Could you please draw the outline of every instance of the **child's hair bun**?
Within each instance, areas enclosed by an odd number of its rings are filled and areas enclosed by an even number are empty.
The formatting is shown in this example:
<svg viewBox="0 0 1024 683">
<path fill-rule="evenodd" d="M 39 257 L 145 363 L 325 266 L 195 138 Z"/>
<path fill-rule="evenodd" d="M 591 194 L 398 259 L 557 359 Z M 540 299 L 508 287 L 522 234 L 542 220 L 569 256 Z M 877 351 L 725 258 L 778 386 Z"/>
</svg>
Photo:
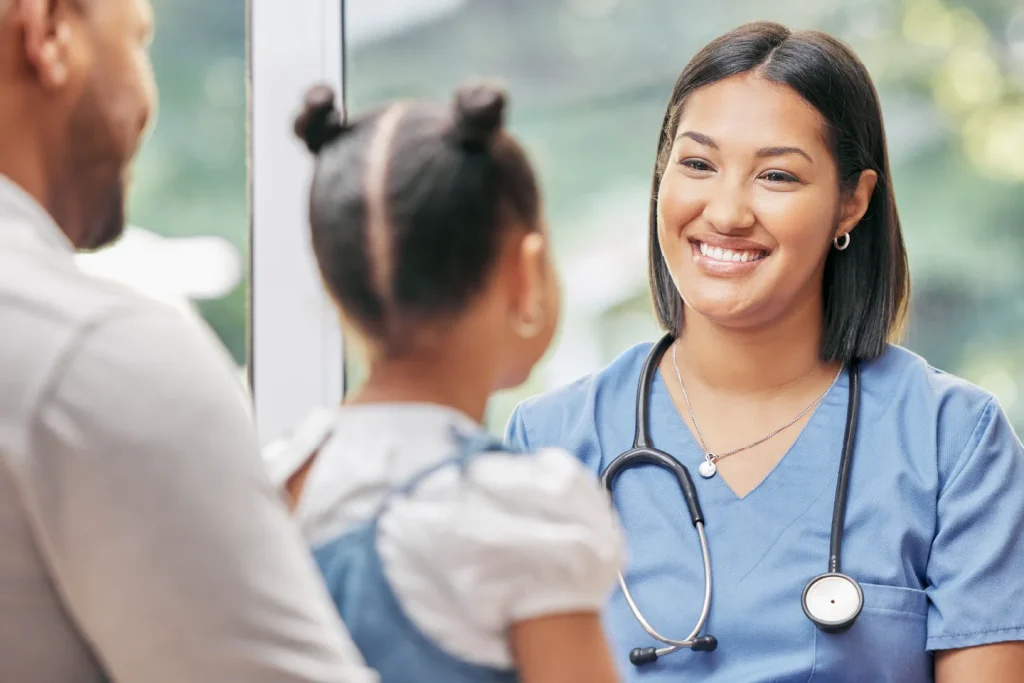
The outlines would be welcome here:
<svg viewBox="0 0 1024 683">
<path fill-rule="evenodd" d="M 335 107 L 335 93 L 331 87 L 324 85 L 318 85 L 311 88 L 305 96 L 303 110 L 296 119 L 294 125 L 294 132 L 305 144 L 311 153 L 316 154 L 326 145 L 339 137 L 344 130 L 343 118 L 341 112 Z"/>
<path fill-rule="evenodd" d="M 502 129 L 507 101 L 506 92 L 501 87 L 485 84 L 474 84 L 461 87 L 456 91 L 454 99 L 454 119 L 452 132 L 455 140 L 467 150 L 478 151 L 486 149 Z"/>
</svg>

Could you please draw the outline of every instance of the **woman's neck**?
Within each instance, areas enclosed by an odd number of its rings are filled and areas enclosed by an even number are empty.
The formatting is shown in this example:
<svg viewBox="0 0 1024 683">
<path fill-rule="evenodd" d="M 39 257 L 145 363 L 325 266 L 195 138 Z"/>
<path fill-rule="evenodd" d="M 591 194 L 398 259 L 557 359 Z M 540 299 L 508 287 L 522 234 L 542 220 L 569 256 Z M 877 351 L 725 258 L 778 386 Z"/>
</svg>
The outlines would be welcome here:
<svg viewBox="0 0 1024 683">
<path fill-rule="evenodd" d="M 378 358 L 371 361 L 369 373 L 366 383 L 345 402 L 350 405 L 389 402 L 406 403 L 421 402 L 448 406 L 458 410 L 479 423 L 483 422 L 492 384 L 491 374 L 471 361 L 471 354 L 441 353 L 424 353 L 394 358 Z"/>
<path fill-rule="evenodd" d="M 820 353 L 823 323 L 820 302 L 812 302 L 769 326 L 751 329 L 732 329 L 718 325 L 688 309 L 683 333 L 677 343 L 678 362 L 686 377 L 720 392 L 745 396 L 772 395 L 817 373 L 833 374 L 839 367 L 820 361 Z"/>
</svg>

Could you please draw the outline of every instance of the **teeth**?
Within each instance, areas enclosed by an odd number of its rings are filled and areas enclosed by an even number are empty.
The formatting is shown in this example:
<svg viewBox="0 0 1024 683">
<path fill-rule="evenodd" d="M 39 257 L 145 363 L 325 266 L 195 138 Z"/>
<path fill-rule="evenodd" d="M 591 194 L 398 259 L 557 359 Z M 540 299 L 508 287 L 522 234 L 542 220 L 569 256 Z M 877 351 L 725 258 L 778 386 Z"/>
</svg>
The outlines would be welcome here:
<svg viewBox="0 0 1024 683">
<path fill-rule="evenodd" d="M 701 254 L 715 260 L 729 262 L 745 262 L 758 260 L 763 257 L 763 252 L 759 251 L 745 250 L 736 250 L 724 249 L 717 247 L 712 247 L 704 243 L 699 243 L 699 249 Z"/>
</svg>

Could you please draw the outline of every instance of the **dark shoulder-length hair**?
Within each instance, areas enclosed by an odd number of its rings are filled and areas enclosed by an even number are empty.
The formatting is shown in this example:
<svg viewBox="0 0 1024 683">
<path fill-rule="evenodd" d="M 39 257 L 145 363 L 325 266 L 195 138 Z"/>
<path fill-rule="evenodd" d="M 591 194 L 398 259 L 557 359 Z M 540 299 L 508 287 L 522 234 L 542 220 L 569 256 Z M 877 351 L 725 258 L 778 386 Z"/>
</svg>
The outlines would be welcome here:
<svg viewBox="0 0 1024 683">
<path fill-rule="evenodd" d="M 752 72 L 771 82 L 788 86 L 818 111 L 824 119 L 826 140 L 836 163 L 842 192 L 855 189 L 861 172 L 871 168 L 879 177 L 865 215 L 851 235 L 850 247 L 841 253 L 831 249 L 825 264 L 823 291 L 824 321 L 821 352 L 823 361 L 847 361 L 879 357 L 886 345 L 901 333 L 905 319 L 910 285 L 907 258 L 891 180 L 884 128 L 878 96 L 866 68 L 852 51 L 839 40 L 817 31 L 792 32 L 780 24 L 760 22 L 745 25 L 710 42 L 691 61 L 677 79 L 665 114 L 659 138 L 651 192 L 649 222 L 649 280 L 658 319 L 664 330 L 680 334 L 684 323 L 684 306 L 662 255 L 658 235 L 658 189 L 671 152 L 675 133 L 688 97 L 698 89 L 735 75 Z"/>
</svg>

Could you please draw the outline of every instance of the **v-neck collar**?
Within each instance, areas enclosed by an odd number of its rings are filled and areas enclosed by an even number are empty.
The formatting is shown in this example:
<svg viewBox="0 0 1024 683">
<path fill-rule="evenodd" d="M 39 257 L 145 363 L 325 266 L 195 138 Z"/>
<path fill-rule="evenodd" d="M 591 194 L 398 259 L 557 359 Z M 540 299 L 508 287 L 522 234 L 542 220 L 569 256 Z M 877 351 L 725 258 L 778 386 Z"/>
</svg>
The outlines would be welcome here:
<svg viewBox="0 0 1024 683">
<path fill-rule="evenodd" d="M 697 469 L 704 458 L 704 453 L 678 412 L 660 371 L 656 375 L 650 400 L 652 436 L 655 446 L 670 453 L 691 470 L 706 520 L 706 526 L 718 570 L 725 569 L 738 581 L 748 576 L 784 533 L 823 496 L 835 491 L 848 401 L 849 377 L 845 370 L 815 410 L 787 452 L 760 482 L 741 499 L 720 476 L 705 479 L 697 475 Z"/>
</svg>

